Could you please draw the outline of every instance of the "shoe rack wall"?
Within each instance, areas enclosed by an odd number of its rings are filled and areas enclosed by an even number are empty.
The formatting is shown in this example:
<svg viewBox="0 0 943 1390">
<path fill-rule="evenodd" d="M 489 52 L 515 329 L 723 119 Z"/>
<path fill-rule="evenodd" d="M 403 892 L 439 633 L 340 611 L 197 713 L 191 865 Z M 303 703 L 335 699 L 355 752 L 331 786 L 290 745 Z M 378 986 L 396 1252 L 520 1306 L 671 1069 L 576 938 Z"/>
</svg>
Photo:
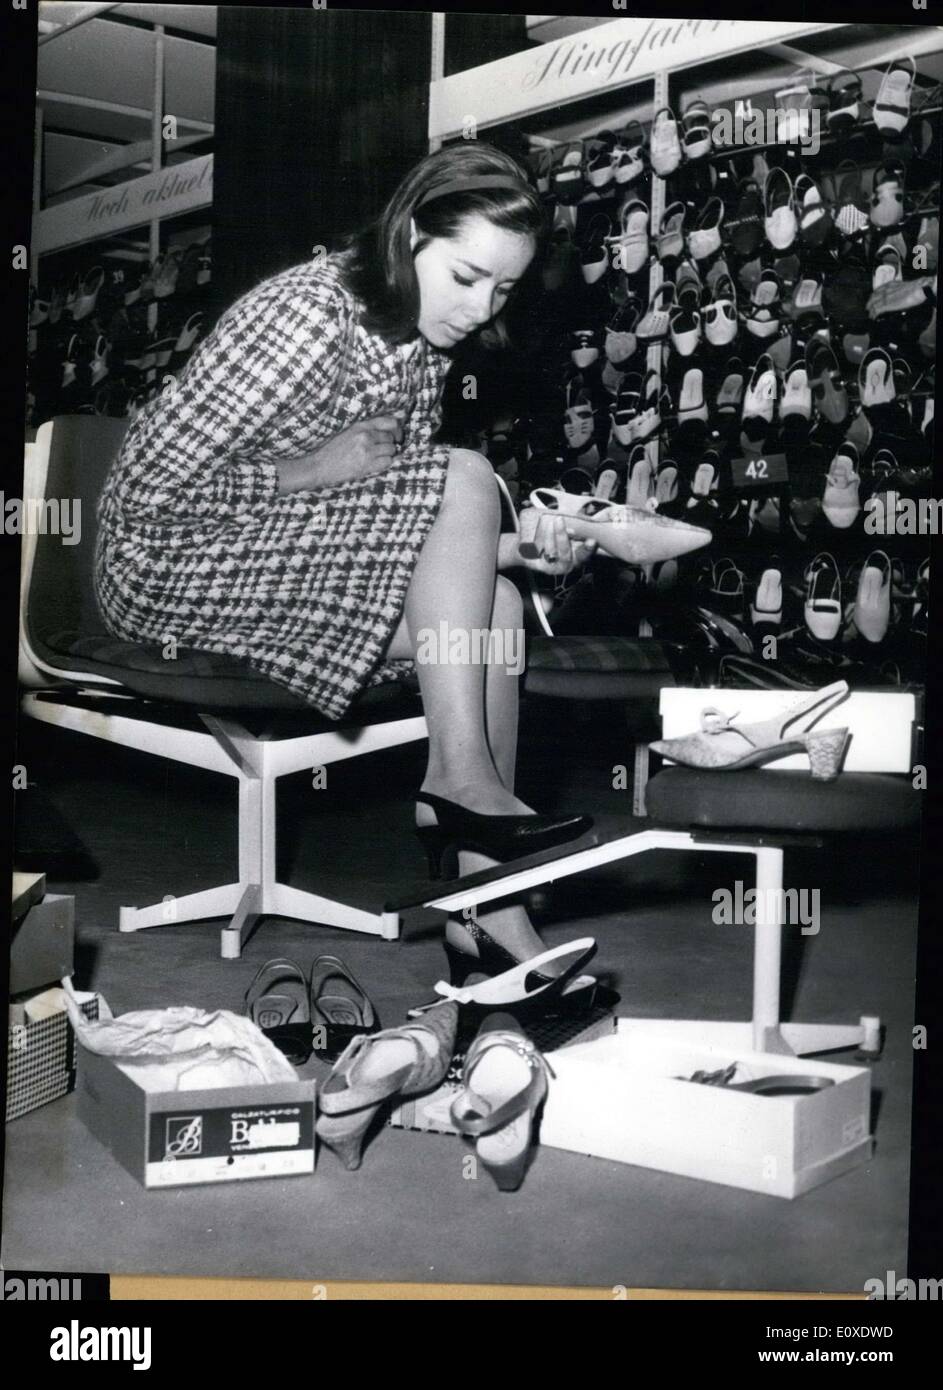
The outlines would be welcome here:
<svg viewBox="0 0 943 1390">
<path fill-rule="evenodd" d="M 54 230 L 31 248 L 31 280 L 27 360 L 27 430 L 32 435 L 41 423 L 59 414 L 93 413 L 132 418 L 156 392 L 181 374 L 197 341 L 206 332 L 206 312 L 212 278 L 212 253 L 207 194 L 199 185 L 192 195 L 178 198 L 178 211 L 163 217 L 140 199 L 140 220 L 95 240 L 82 240 L 91 195 L 79 197 L 71 220 L 68 201 L 56 203 Z M 178 174 L 185 189 L 199 161 L 167 162 L 162 134 L 166 79 L 164 25 L 154 24 L 148 36 L 153 56 L 149 156 L 153 177 L 159 181 L 164 170 L 170 187 Z M 212 189 L 212 154 L 200 147 L 213 136 L 211 123 L 188 119 L 182 121 L 189 156 L 203 154 L 202 180 Z M 43 107 L 37 109 L 33 196 L 34 216 L 42 214 L 43 162 Z M 121 202 L 122 183 L 102 189 L 106 201 Z M 94 17 L 93 10 L 76 21 L 82 25 Z"/>
<path fill-rule="evenodd" d="M 606 473 L 616 498 L 710 528 L 713 543 L 701 552 L 647 571 L 602 558 L 557 586 L 557 632 L 655 634 L 697 655 L 704 682 L 779 686 L 824 684 L 838 678 L 879 687 L 922 684 L 928 616 L 929 538 L 896 528 L 892 509 L 928 500 L 933 489 L 936 265 L 939 215 L 941 36 L 925 29 L 844 25 L 806 52 L 802 40 L 667 72 L 605 96 L 602 92 L 480 132 L 500 145 L 529 144 L 539 188 L 543 148 L 555 154 L 547 199 L 555 236 L 545 268 L 562 247 L 563 259 L 520 312 L 518 364 L 493 376 L 506 390 L 482 391 L 480 416 L 449 414 L 458 441 L 483 449 L 521 503 L 535 485 L 599 495 Z M 709 112 L 816 108 L 821 124 L 818 151 L 773 136 L 742 145 L 713 141 L 689 158 L 682 115 L 705 92 Z M 626 188 L 590 189 L 568 205 L 554 198 L 553 178 L 574 139 L 584 176 L 599 132 L 617 130 L 627 110 L 638 112 L 648 150 L 647 169 Z M 662 282 L 680 282 L 693 269 L 692 345 L 665 334 L 612 367 L 605 357 L 606 332 L 626 295 L 635 295 L 643 315 Z M 617 241 L 620 209 L 632 197 L 647 203 L 650 253 L 643 269 L 625 276 L 612 267 L 592 283 L 581 273 L 593 219 L 605 216 Z M 660 407 L 660 428 L 642 447 L 619 444 L 612 423 L 625 385 L 647 381 Z M 874 120 L 890 63 L 915 53 L 916 73 L 903 132 Z M 651 170 L 651 117 L 665 106 L 676 116 L 684 156 L 664 178 Z M 732 279 L 737 337 L 725 346 L 707 340 L 704 327 L 724 268 Z M 785 213 L 763 203 L 782 183 L 778 170 L 827 211 L 827 234 L 812 234 L 810 209 L 790 195 Z M 688 236 L 716 198 L 722 209 L 719 247 L 695 259 Z M 684 238 L 677 254 L 660 254 L 665 210 L 682 205 Z M 841 118 L 841 84 L 830 98 L 828 82 L 854 71 L 861 80 L 859 107 Z M 900 283 L 901 312 L 882 312 L 872 296 L 892 270 Z M 592 408 L 592 436 L 585 446 L 568 413 L 581 400 Z M 742 367 L 734 409 L 722 409 L 723 393 L 738 359 Z M 761 387 L 773 393 L 771 418 L 755 410 Z M 800 397 L 804 372 L 808 419 L 791 413 Z M 918 245 L 933 252 L 925 275 L 916 264 Z M 756 305 L 773 286 L 771 309 Z"/>
</svg>

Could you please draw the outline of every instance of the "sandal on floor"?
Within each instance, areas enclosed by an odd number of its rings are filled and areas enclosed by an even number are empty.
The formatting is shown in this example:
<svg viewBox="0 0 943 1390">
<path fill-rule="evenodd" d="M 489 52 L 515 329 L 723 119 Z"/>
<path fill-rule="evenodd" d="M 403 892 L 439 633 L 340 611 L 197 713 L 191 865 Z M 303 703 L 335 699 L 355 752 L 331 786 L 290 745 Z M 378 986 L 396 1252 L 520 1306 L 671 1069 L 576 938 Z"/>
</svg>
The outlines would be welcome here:
<svg viewBox="0 0 943 1390">
<path fill-rule="evenodd" d="M 462 1089 L 451 1102 L 450 1117 L 458 1133 L 474 1139 L 477 1158 L 501 1191 L 515 1192 L 523 1181 L 531 1148 L 536 1115 L 547 1094 L 549 1065 L 511 1015 L 497 1013 L 485 1019 L 463 1062 Z"/>
<path fill-rule="evenodd" d="M 276 958 L 267 962 L 260 968 L 246 993 L 244 1012 L 269 1040 L 296 1066 L 302 1066 L 310 1055 L 312 1042 L 308 984 L 300 967 L 292 959 Z"/>
<path fill-rule="evenodd" d="M 568 518 L 568 528 L 580 539 L 594 539 L 607 554 L 628 564 L 646 564 L 677 557 L 709 544 L 711 532 L 646 510 L 602 502 L 598 499 L 573 496 L 559 490 L 538 487 L 530 493 L 531 502 L 540 510 L 556 512 Z"/>
<path fill-rule="evenodd" d="M 332 1060 L 358 1035 L 378 1032 L 382 1025 L 371 1000 L 343 961 L 334 955 L 318 956 L 312 966 L 309 989 L 311 1030 L 315 1049 L 320 1057 Z"/>
</svg>

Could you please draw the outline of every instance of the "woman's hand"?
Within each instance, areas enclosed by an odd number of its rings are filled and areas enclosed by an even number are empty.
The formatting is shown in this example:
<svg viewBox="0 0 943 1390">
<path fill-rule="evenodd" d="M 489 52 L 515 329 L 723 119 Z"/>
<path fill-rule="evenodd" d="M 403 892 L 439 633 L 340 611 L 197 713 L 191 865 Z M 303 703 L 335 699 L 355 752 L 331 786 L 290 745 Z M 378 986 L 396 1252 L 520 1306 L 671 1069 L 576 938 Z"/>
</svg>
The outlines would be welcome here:
<svg viewBox="0 0 943 1390">
<path fill-rule="evenodd" d="M 507 542 L 506 557 L 508 567 L 519 565 L 545 574 L 563 575 L 585 563 L 596 551 L 597 544 L 594 540 L 580 541 L 568 528 L 564 517 L 548 513 L 533 507 L 525 507 L 519 516 L 520 534 L 502 536 L 502 542 Z M 519 554 L 522 542 L 535 548 L 537 555 L 533 558 Z"/>
<path fill-rule="evenodd" d="M 333 486 L 340 483 L 372 476 L 385 471 L 393 461 L 396 447 L 403 437 L 402 422 L 396 416 L 382 415 L 358 422 L 334 436 L 311 453 L 300 458 L 279 464 L 279 494 L 284 494 Z"/>
</svg>

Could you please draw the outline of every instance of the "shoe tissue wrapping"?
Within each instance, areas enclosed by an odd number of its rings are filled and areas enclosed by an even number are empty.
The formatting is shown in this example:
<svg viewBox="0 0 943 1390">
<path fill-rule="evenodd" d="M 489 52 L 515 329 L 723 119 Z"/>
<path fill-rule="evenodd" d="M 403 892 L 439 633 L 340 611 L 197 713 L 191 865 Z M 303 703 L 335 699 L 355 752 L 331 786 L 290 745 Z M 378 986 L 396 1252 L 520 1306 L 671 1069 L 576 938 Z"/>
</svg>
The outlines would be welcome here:
<svg viewBox="0 0 943 1390">
<path fill-rule="evenodd" d="M 117 1018 L 104 1016 L 98 1022 L 87 1020 L 67 994 L 66 1002 L 72 1027 L 83 1046 L 96 1054 L 110 1057 L 116 1066 L 146 1091 L 198 1090 L 298 1080 L 296 1070 L 248 1018 L 226 1011 L 207 1012 L 190 1006 L 129 1012 Z"/>
</svg>

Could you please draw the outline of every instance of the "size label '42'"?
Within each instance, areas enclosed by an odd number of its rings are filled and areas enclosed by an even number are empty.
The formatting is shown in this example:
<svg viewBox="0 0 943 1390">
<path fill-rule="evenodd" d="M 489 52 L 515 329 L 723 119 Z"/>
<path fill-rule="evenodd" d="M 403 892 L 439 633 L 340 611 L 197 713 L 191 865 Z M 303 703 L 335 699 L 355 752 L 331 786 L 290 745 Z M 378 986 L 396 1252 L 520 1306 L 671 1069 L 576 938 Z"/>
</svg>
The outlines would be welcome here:
<svg viewBox="0 0 943 1390">
<path fill-rule="evenodd" d="M 787 483 L 789 478 L 786 456 L 782 453 L 765 454 L 734 458 L 731 463 L 732 480 L 735 487 L 742 488 L 760 487 L 778 483 Z"/>
</svg>

